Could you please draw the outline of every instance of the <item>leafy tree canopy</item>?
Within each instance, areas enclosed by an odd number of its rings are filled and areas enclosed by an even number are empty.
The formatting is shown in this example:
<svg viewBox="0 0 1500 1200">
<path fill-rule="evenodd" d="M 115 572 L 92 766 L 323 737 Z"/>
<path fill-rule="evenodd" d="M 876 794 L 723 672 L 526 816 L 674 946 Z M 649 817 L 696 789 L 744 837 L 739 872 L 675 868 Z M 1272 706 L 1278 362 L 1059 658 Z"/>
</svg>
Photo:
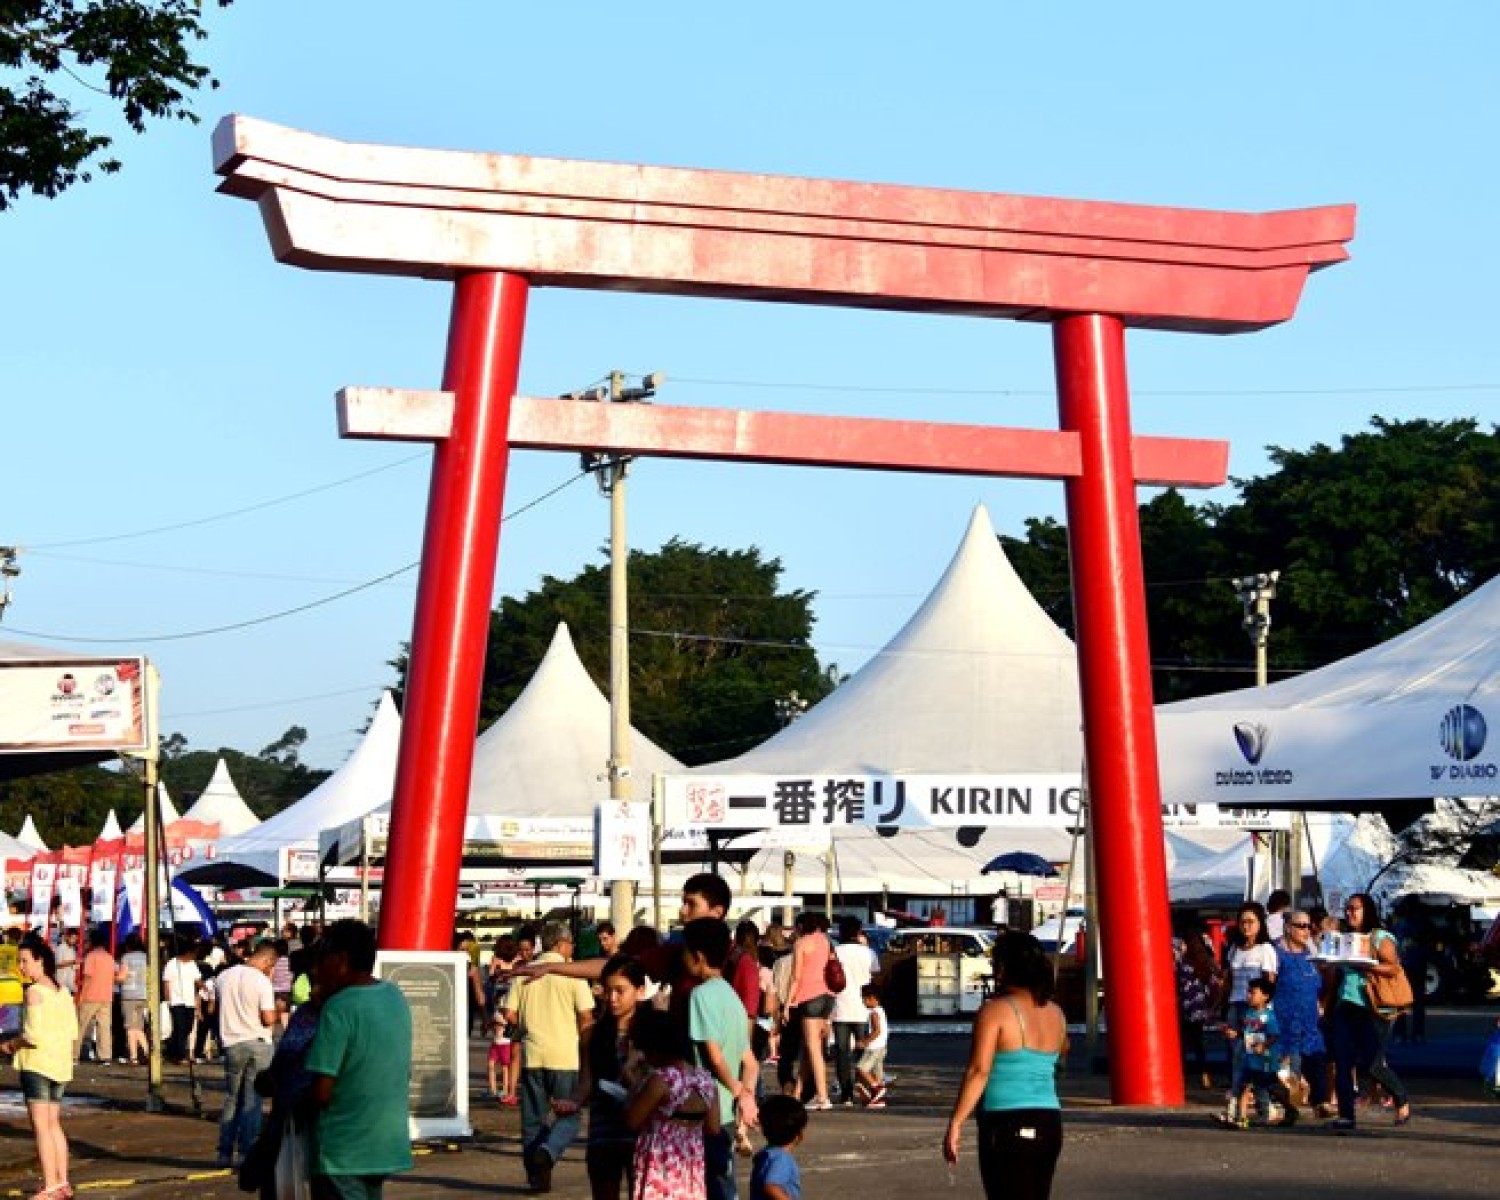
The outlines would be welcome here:
<svg viewBox="0 0 1500 1200">
<path fill-rule="evenodd" d="M 742 551 L 711 549 L 673 539 L 655 552 L 632 551 L 627 564 L 632 725 L 681 760 L 693 764 L 735 756 L 763 740 L 779 728 L 775 702 L 793 692 L 813 703 L 833 689 L 834 679 L 820 667 L 810 643 L 813 593 L 777 591 L 782 565 L 754 548 Z M 498 719 L 527 685 L 561 621 L 567 623 L 583 663 L 600 689 L 608 695 L 610 641 L 608 564 L 589 566 L 569 581 L 546 576 L 539 588 L 520 599 L 505 598 L 492 614 L 481 703 L 480 731 Z M 399 674 L 398 691 L 404 695 L 407 660 L 405 652 L 392 662 Z"/>
<path fill-rule="evenodd" d="M 189 106 L 189 94 L 203 86 L 218 87 L 208 70 L 192 59 L 192 44 L 207 37 L 202 24 L 203 0 L 8 0 L 0 5 L 0 211 L 10 207 L 24 191 L 52 198 L 76 183 L 90 180 L 89 163 L 106 174 L 120 170 L 120 160 L 109 154 L 114 139 L 90 124 L 91 110 L 78 107 L 65 93 L 79 89 L 111 98 L 131 130 L 143 133 L 149 119 L 199 120 Z M 226 8 L 233 0 L 218 0 Z"/>
<path fill-rule="evenodd" d="M 1262 477 L 1235 481 L 1241 496 L 1234 504 L 1194 507 L 1169 490 L 1141 506 L 1140 515 L 1156 698 L 1162 702 L 1252 684 L 1253 651 L 1241 623 L 1243 610 L 1230 584 L 1235 576 L 1279 569 L 1270 645 L 1271 674 L 1312 669 L 1369 647 L 1427 619 L 1500 572 L 1500 497 L 1493 484 L 1500 466 L 1500 435 L 1469 420 L 1399 422 L 1375 417 L 1370 430 L 1345 436 L 1338 447 L 1317 444 L 1304 451 L 1269 448 L 1276 470 Z M 1066 528 L 1053 520 L 1031 520 L 1024 539 L 1001 538 L 1017 571 L 1059 624 L 1073 633 Z"/>
</svg>

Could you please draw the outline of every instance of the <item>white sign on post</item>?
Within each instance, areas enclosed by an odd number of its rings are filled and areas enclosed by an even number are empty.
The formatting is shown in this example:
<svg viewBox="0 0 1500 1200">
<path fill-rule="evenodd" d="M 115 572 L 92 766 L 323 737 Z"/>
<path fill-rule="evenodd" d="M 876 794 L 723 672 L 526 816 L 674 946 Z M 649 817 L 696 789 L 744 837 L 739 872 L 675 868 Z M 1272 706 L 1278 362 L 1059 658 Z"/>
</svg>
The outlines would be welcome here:
<svg viewBox="0 0 1500 1200">
<path fill-rule="evenodd" d="M 597 805 L 595 813 L 594 873 L 602 879 L 643 882 L 651 878 L 651 847 L 649 804 L 612 800 Z"/>
</svg>

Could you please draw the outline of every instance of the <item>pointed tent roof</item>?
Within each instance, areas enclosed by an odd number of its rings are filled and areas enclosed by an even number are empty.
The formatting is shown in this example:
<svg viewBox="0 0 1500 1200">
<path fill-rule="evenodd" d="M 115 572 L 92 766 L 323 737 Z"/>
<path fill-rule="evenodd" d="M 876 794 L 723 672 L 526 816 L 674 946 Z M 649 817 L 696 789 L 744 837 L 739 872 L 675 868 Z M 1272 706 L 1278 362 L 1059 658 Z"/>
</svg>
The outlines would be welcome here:
<svg viewBox="0 0 1500 1200">
<path fill-rule="evenodd" d="M 32 859 L 38 852 L 35 847 L 22 842 L 19 838 L 0 832 L 0 860 L 13 862 Z"/>
<path fill-rule="evenodd" d="M 232 780 L 225 760 L 220 758 L 204 791 L 184 815 L 184 819 L 218 825 L 222 837 L 234 836 L 248 831 L 261 824 L 260 820 L 246 804 Z"/>
<path fill-rule="evenodd" d="M 547 651 L 528 684 L 503 716 L 477 740 L 468 808 L 469 815 L 503 815 L 537 817 L 592 817 L 596 805 L 608 799 L 607 767 L 610 754 L 610 705 L 580 660 L 566 623 L 559 624 Z M 652 773 L 682 772 L 683 765 L 635 729 L 631 729 L 630 764 L 635 779 L 648 779 Z"/>
<path fill-rule="evenodd" d="M 104 824 L 95 841 L 105 841 L 117 839 L 124 835 L 115 810 L 111 808 L 108 813 Z"/>
<path fill-rule="evenodd" d="M 823 774 L 873 772 L 953 774 L 1011 772 L 1070 773 L 1079 771 L 1083 754 L 1076 654 L 1073 645 L 1030 594 L 1001 549 L 985 507 L 976 506 L 958 551 L 928 598 L 895 637 L 845 684 L 774 737 L 739 757 L 696 769 L 706 774 L 812 771 Z"/>
<path fill-rule="evenodd" d="M 38 831 L 33 817 L 28 813 L 20 831 L 16 836 L 16 840 L 36 851 L 47 852 L 48 848 Z"/>
<path fill-rule="evenodd" d="M 189 881 L 211 883 L 222 877 L 233 886 L 221 868 L 238 866 L 278 881 L 280 850 L 292 848 L 316 852 L 319 830 L 363 816 L 392 800 L 402 721 L 389 691 L 383 693 L 367 733 L 344 764 L 308 795 L 244 833 L 220 841 L 215 862 L 182 872 Z"/>
<path fill-rule="evenodd" d="M 157 786 L 161 810 L 161 820 L 164 828 L 182 818 L 172 801 L 167 785 L 159 782 Z M 143 833 L 145 826 L 145 814 L 143 811 L 128 828 L 127 833 L 134 834 Z"/>
</svg>

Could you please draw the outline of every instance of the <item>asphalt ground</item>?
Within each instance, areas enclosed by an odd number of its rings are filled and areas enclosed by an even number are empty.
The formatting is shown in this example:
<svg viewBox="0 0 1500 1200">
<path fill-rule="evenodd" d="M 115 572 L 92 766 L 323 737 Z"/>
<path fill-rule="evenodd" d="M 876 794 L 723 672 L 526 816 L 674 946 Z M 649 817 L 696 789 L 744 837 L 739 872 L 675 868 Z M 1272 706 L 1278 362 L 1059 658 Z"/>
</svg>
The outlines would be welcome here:
<svg viewBox="0 0 1500 1200">
<path fill-rule="evenodd" d="M 1065 1140 L 1054 1197 L 1246 1198 L 1256 1200 L 1298 1192 L 1329 1198 L 1494 1197 L 1500 1188 L 1500 1104 L 1479 1087 L 1476 1063 L 1498 1011 L 1492 1007 L 1433 1010 L 1425 1045 L 1395 1048 L 1391 1059 L 1411 1088 L 1415 1117 L 1407 1127 L 1395 1128 L 1389 1113 L 1362 1114 L 1357 1133 L 1337 1136 L 1312 1119 L 1288 1128 L 1225 1131 L 1208 1117 L 1222 1102 L 1221 1092 L 1191 1087 L 1186 1107 L 1170 1109 L 1122 1109 L 1109 1105 L 1108 1075 L 1089 1071 L 1081 1038 L 1063 1083 Z M 982 1195 L 970 1133 L 958 1168 L 950 1173 L 938 1149 L 967 1049 L 967 1036 L 958 1026 L 895 1027 L 888 1068 L 897 1078 L 884 1111 L 841 1109 L 815 1114 L 799 1154 L 804 1197 L 833 1200 Z M 221 1075 L 217 1064 L 196 1067 L 199 1099 L 195 1112 L 193 1080 L 185 1068 L 169 1068 L 163 1092 L 168 1112 L 147 1112 L 143 1069 L 84 1065 L 71 1091 L 63 1121 L 72 1145 L 72 1178 L 79 1195 L 172 1200 L 242 1197 L 230 1173 L 213 1169 Z M 484 1099 L 483 1041 L 472 1042 L 473 1140 L 420 1146 L 415 1169 L 386 1188 L 394 1200 L 473 1195 L 527 1195 L 518 1151 L 519 1113 Z M 29 1196 L 37 1188 L 34 1151 L 12 1074 L 0 1080 L 0 1196 Z M 553 1196 L 588 1197 L 580 1150 L 574 1149 L 555 1171 Z M 740 1161 L 741 1196 L 748 1194 L 748 1159 Z"/>
</svg>

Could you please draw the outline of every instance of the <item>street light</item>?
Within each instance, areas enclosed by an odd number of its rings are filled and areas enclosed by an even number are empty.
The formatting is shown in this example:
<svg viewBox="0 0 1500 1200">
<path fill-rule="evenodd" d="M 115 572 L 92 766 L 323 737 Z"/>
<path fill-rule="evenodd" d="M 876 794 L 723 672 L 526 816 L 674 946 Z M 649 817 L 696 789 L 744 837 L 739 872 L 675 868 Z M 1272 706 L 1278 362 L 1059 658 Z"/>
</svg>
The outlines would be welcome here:
<svg viewBox="0 0 1500 1200">
<path fill-rule="evenodd" d="M 0 546 L 0 619 L 2 619 L 6 610 L 12 599 L 11 581 L 21 573 L 17 561 L 18 549 L 11 546 Z"/>
</svg>

